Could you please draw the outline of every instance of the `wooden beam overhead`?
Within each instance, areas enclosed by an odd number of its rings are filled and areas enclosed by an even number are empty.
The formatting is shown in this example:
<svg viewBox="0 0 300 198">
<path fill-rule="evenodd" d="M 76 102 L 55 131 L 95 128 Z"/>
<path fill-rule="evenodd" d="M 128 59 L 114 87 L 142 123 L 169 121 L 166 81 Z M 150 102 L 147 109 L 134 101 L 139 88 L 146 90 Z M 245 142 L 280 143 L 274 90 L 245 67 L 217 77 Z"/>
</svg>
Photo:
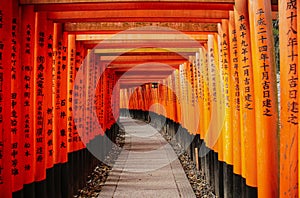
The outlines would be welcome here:
<svg viewBox="0 0 300 198">
<path fill-rule="evenodd" d="M 129 1 L 127 0 L 19 0 L 20 4 L 53 4 L 76 3 L 108 3 L 115 2 L 113 3 L 127 2 Z M 190 0 L 187 2 L 194 2 L 213 3 L 234 3 L 234 0 Z M 130 0 L 129 2 L 138 2 L 136 3 L 145 2 L 171 2 L 186 3 L 186 0 L 142 0 L 144 1 L 136 0 Z"/>
<path fill-rule="evenodd" d="M 114 64 L 110 64 L 109 63 L 108 68 L 110 68 L 117 69 L 115 68 L 121 69 L 125 69 L 123 68 L 129 69 L 135 67 L 140 67 L 138 66 L 143 64 L 147 65 L 149 67 L 155 67 L 158 62 L 152 62 L 152 64 L 150 63 L 141 62 L 139 63 L 129 63 L 125 64 L 125 63 Z M 176 68 L 181 64 L 185 62 L 186 61 L 175 61 L 177 62 L 173 61 L 172 63 L 170 62 L 164 61 L 164 64 L 162 61 L 159 63 L 167 65 L 170 67 L 172 67 Z"/>
<path fill-rule="evenodd" d="M 127 61 L 122 61 L 116 60 L 112 62 L 108 62 L 109 66 L 115 67 L 119 66 L 124 67 L 122 66 L 128 67 L 126 66 L 130 67 L 134 66 L 141 65 L 153 66 L 153 64 L 157 64 L 158 63 L 168 65 L 179 65 L 187 61 L 186 59 L 170 60 L 157 60 L 151 59 L 149 60 L 145 60 Z"/>
<path fill-rule="evenodd" d="M 119 48 L 117 49 L 96 49 L 93 51 L 97 54 L 121 54 L 129 52 L 142 53 L 152 53 L 169 52 L 173 52 L 177 53 L 184 52 L 194 52 L 194 53 L 199 51 L 199 48 L 139 48 L 135 49 L 129 48 Z"/>
<path fill-rule="evenodd" d="M 144 21 L 154 21 L 151 19 L 158 18 L 171 18 L 178 19 L 175 21 L 179 21 L 184 18 L 189 19 L 189 18 L 210 19 L 228 19 L 229 15 L 229 11 L 225 10 L 209 10 L 211 11 L 203 10 L 113 10 L 109 11 L 88 11 L 90 12 L 82 11 L 78 11 L 56 12 L 52 12 L 48 13 L 48 19 L 56 21 L 63 20 L 64 22 L 68 21 L 72 22 L 77 21 L 83 22 L 84 21 L 102 21 L 106 18 L 115 18 L 117 23 L 120 19 L 124 17 L 129 18 L 144 18 Z M 135 20 L 128 20 L 129 22 Z"/>
<path fill-rule="evenodd" d="M 160 56 L 170 55 L 179 54 L 176 52 L 167 51 L 161 52 L 135 52 L 132 51 L 128 52 L 120 54 L 121 53 L 116 54 L 112 53 L 113 54 L 98 54 L 101 56 L 150 56 L 154 55 L 158 56 L 162 55 Z M 185 58 L 188 58 L 190 56 L 195 56 L 195 52 L 181 52 L 179 55 Z"/>
<path fill-rule="evenodd" d="M 173 69 L 177 69 L 179 67 L 171 67 L 173 68 L 172 70 L 168 70 L 164 68 L 158 67 L 154 67 L 156 66 L 150 68 L 153 70 L 151 71 L 156 72 L 163 72 L 161 73 L 173 72 Z M 128 68 L 122 67 L 124 68 L 119 67 L 121 68 L 113 68 L 114 71 L 118 73 L 123 74 L 124 72 L 128 72 Z M 140 72 L 144 74 L 146 72 L 150 73 L 149 72 L 149 69 L 141 68 L 136 68 L 135 67 L 134 72 Z"/>
<path fill-rule="evenodd" d="M 156 34 L 133 34 L 129 33 L 119 34 L 77 34 L 76 37 L 76 41 L 101 41 L 105 40 L 106 41 L 102 43 L 115 43 L 113 42 L 125 43 L 141 41 L 154 41 L 167 40 L 171 40 L 174 42 L 179 41 L 183 42 L 184 41 L 188 42 L 199 41 L 207 40 L 207 34 L 197 34 L 187 35 L 179 32 L 175 34 L 164 34 L 166 33 L 161 34 L 158 30 Z"/>
<path fill-rule="evenodd" d="M 123 42 L 117 43 L 101 43 L 94 45 L 88 45 L 90 46 L 94 49 L 108 49 L 127 48 L 151 48 L 155 47 L 166 48 L 199 48 L 202 44 L 206 43 L 204 41 L 200 42 L 177 42 L 173 40 L 168 41 L 170 42 L 147 41 L 149 42 L 133 42 L 127 43 Z"/>
<path fill-rule="evenodd" d="M 114 3 L 116 2 L 94 3 L 68 3 L 60 4 L 62 3 L 44 4 L 39 4 L 35 5 L 35 10 L 41 12 L 45 11 L 48 12 L 71 11 L 86 11 L 109 10 L 154 10 L 152 9 L 159 10 L 216 10 L 233 10 L 234 3 L 206 2 L 184 2 L 186 3 L 178 2 L 153 2 L 141 1 L 139 2 L 122 2 Z"/>
<path fill-rule="evenodd" d="M 121 22 L 81 22 L 77 23 L 65 23 L 64 26 L 64 31 L 71 32 L 78 32 L 82 31 L 86 32 L 91 31 L 95 32 L 106 31 L 122 31 L 127 30 L 133 28 L 137 28 L 147 26 L 155 26 L 173 29 L 178 31 L 185 32 L 217 32 L 217 25 L 214 23 L 193 23 L 171 22 L 125 22 L 127 23 Z"/>
<path fill-rule="evenodd" d="M 135 56 L 101 56 L 100 59 L 102 61 L 117 61 L 121 62 L 136 61 L 142 61 L 140 60 L 146 61 L 157 60 L 158 62 L 161 60 L 186 60 L 185 58 L 177 54 L 173 54 L 175 55 L 155 55 L 149 56 L 151 55 Z"/>
<path fill-rule="evenodd" d="M 188 18 L 168 17 L 158 17 L 154 18 L 142 17 L 125 17 L 127 16 L 120 18 L 119 17 L 101 18 L 92 19 L 86 18 L 81 19 L 77 18 L 75 19 L 55 19 L 52 21 L 61 23 L 76 22 L 102 22 L 154 22 L 152 23 L 159 22 L 175 22 L 194 23 L 220 23 L 222 19 L 220 18 L 202 18 L 192 17 Z"/>
</svg>

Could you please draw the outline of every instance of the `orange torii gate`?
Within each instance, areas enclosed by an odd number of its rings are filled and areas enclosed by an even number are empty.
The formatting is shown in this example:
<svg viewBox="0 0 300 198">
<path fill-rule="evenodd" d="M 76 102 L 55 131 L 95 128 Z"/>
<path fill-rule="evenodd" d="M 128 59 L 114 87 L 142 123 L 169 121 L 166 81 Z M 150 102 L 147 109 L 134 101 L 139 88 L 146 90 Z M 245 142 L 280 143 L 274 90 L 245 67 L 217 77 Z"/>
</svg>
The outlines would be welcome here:
<svg viewBox="0 0 300 198">
<path fill-rule="evenodd" d="M 299 197 L 299 182 L 298 99 L 298 65 L 300 61 L 298 44 L 299 18 L 299 0 L 279 0 L 279 2 L 242 0 L 171 2 L 163 0 L 159 2 L 121 2 L 65 0 L 59 2 L 48 0 L 5 0 L 0 6 L 0 106 L 0 193 L 3 197 L 42 196 L 70 197 L 81 185 L 88 171 L 97 162 L 86 149 L 87 145 L 102 141 L 105 146 L 103 135 L 108 134 L 113 137 L 117 130 L 115 117 L 119 117 L 119 109 L 148 111 L 152 104 L 158 103 L 163 106 L 153 106 L 152 111 L 185 128 L 188 133 L 199 136 L 203 144 L 211 151 L 205 156 L 201 156 L 200 163 L 206 174 L 207 179 L 214 188 L 217 195 L 226 197 L 245 196 L 272 197 Z M 182 40 L 175 43 L 157 38 L 157 45 L 170 45 L 170 51 L 143 49 L 152 38 L 145 39 L 140 42 L 132 40 L 130 44 L 122 44 L 118 41 L 93 50 L 97 43 L 121 31 L 151 24 L 176 29 L 191 36 L 202 46 L 196 50 L 197 45 L 191 46 L 192 50 L 183 48 L 189 44 Z M 132 88 L 144 82 L 148 71 L 142 68 L 136 73 L 123 79 L 120 77 L 128 70 L 138 64 L 155 61 L 170 65 L 173 70 L 163 69 L 158 65 L 151 67 L 150 72 L 161 71 L 147 80 L 151 82 L 136 89 Z M 280 56 L 280 91 L 278 95 L 272 28 L 272 19 L 276 19 L 277 9 L 279 18 Z M 99 122 L 103 131 L 96 131 L 95 121 Z M 122 88 L 119 94 L 112 96 L 114 86 L 118 90 Z M 90 112 L 94 105 L 96 117 L 91 116 Z M 127 52 L 126 47 L 142 49 Z M 83 171 L 82 178 L 72 172 Z M 85 81 L 76 81 L 76 76 L 82 77 Z M 92 163 L 83 164 L 86 159 L 92 159 Z M 144 34 L 155 35 L 155 32 L 148 31 Z M 201 145 L 196 145 L 197 149 L 201 150 Z M 125 51 L 124 56 L 117 56 Z M 136 35 L 144 32 L 135 32 Z"/>
</svg>

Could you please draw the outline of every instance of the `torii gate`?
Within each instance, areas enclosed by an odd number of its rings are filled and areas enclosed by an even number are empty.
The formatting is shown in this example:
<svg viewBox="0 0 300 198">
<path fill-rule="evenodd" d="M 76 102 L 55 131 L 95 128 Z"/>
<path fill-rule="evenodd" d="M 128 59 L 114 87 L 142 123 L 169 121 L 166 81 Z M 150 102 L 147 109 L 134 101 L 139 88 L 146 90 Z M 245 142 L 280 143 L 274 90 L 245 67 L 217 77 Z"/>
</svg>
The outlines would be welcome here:
<svg viewBox="0 0 300 198">
<path fill-rule="evenodd" d="M 206 70 L 208 82 L 212 82 L 214 71 L 210 70 L 213 64 L 220 71 L 221 77 L 225 79 L 225 100 L 220 94 L 222 89 L 215 87 L 216 100 L 207 92 L 194 89 L 203 95 L 203 101 L 199 94 L 200 110 L 206 120 L 199 120 L 201 128 L 198 132 L 190 129 L 189 133 L 199 133 L 210 149 L 218 153 L 219 160 L 231 166 L 234 173 L 244 178 L 250 194 L 257 191 L 259 197 L 294 197 L 299 196 L 298 184 L 299 180 L 298 169 L 299 165 L 298 138 L 298 78 L 299 50 L 298 46 L 299 16 L 299 0 L 262 1 L 230 0 L 214 1 L 210 0 L 172 1 L 126 1 L 118 0 L 113 2 L 104 0 L 4 0 L 0 6 L 1 19 L 0 23 L 1 81 L 1 128 L 3 132 L 0 137 L 1 142 L 0 147 L 2 155 L 0 161 L 0 194 L 6 197 L 11 197 L 12 192 L 22 191 L 24 185 L 46 180 L 46 169 L 68 161 L 68 155 L 85 147 L 78 139 L 88 142 L 98 135 L 93 132 L 80 137 L 73 128 L 72 105 L 72 88 L 74 84 L 75 75 L 87 55 L 89 65 L 94 68 L 98 65 L 102 66 L 96 73 L 101 73 L 105 65 L 109 69 L 100 81 L 104 87 L 100 87 L 96 95 L 99 109 L 99 121 L 104 130 L 109 130 L 114 123 L 113 117 L 104 115 L 118 110 L 118 106 L 111 107 L 109 94 L 113 94 L 111 88 L 124 73 L 138 64 L 156 62 L 163 63 L 183 72 L 192 83 L 198 80 L 202 87 L 213 86 L 201 84 L 201 77 L 192 72 L 190 64 L 196 67 L 196 61 L 210 67 Z M 165 32 L 137 31 L 130 34 L 131 41 L 123 44 L 117 40 L 111 43 L 105 43 L 99 48 L 95 47 L 98 43 L 122 31 L 143 26 L 156 26 L 175 29 L 189 36 L 203 46 L 200 50 L 175 34 L 164 38 Z M 159 81 L 171 75 L 177 78 L 171 69 L 166 69 L 154 64 L 152 68 L 141 68 L 133 74 L 123 79 L 118 86 L 125 90 L 143 82 L 149 71 L 154 75 L 147 80 L 154 82 Z M 214 145 L 204 132 L 208 125 L 210 117 L 209 105 L 216 105 L 222 99 L 230 104 L 224 107 L 225 119 L 220 138 Z M 273 50 L 271 20 L 276 19 L 279 15 L 280 57 L 280 115 L 278 119 L 276 73 Z M 164 115 L 180 122 L 187 128 L 192 125 L 185 116 L 181 120 L 175 114 L 177 104 L 173 104 L 174 108 L 167 108 L 174 114 Z M 147 46 L 153 39 L 157 45 L 168 45 L 169 51 Z M 88 84 L 97 79 L 88 68 L 86 74 Z M 135 51 L 127 52 L 128 48 L 139 48 Z M 79 88 L 89 90 L 85 85 L 80 84 Z M 75 104 L 79 106 L 92 104 L 90 100 L 85 104 Z M 171 42 L 165 38 L 172 38 L 178 42 Z M 137 34 L 143 35 L 138 39 L 134 39 Z M 140 91 L 140 95 L 152 93 Z M 145 106 L 143 100 L 136 103 Z M 126 52 L 122 57 L 116 55 Z M 120 95 L 125 101 L 126 95 Z M 165 99 L 159 102 L 167 104 Z M 210 104 L 203 102 L 210 99 Z M 83 123 L 78 128 L 86 127 Z M 91 121 L 88 127 L 93 128 Z M 108 95 L 102 96 L 106 90 Z M 168 93 L 164 87 L 163 93 Z M 138 105 L 130 108 L 140 108 Z M 172 82 L 171 77 L 167 83 Z"/>
</svg>

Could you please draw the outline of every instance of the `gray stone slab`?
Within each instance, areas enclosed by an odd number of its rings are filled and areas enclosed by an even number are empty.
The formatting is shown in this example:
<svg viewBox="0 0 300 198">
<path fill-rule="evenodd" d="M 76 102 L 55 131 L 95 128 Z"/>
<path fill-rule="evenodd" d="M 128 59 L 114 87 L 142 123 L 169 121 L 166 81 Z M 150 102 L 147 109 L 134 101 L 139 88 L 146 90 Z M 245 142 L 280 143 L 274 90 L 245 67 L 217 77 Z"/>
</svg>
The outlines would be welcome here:
<svg viewBox="0 0 300 198">
<path fill-rule="evenodd" d="M 120 154 L 105 183 L 99 196 L 102 198 L 108 198 L 112 197 L 116 198 L 155 197 L 172 198 L 181 197 L 194 198 L 195 196 L 191 186 L 177 157 L 171 146 L 166 141 L 153 127 L 140 121 L 129 119 L 131 118 L 123 118 L 120 120 L 126 131 L 124 149 Z"/>
</svg>

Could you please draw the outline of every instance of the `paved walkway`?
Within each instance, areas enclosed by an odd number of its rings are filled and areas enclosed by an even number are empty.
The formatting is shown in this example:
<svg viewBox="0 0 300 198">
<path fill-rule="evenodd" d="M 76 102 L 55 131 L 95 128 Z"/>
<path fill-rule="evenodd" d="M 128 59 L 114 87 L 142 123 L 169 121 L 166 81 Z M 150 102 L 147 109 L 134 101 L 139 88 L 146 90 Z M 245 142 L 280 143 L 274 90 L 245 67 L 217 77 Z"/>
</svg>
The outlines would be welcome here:
<svg viewBox="0 0 300 198">
<path fill-rule="evenodd" d="M 146 198 L 150 197 L 175 198 L 179 197 L 190 198 L 194 198 L 195 196 L 193 191 L 181 165 L 172 148 L 160 134 L 152 127 L 146 123 L 128 118 L 121 118 L 121 122 L 124 127 L 126 135 L 125 138 L 125 144 L 122 151 L 119 156 L 103 187 L 99 197 L 108 198 L 112 197 L 117 198 Z"/>
</svg>

